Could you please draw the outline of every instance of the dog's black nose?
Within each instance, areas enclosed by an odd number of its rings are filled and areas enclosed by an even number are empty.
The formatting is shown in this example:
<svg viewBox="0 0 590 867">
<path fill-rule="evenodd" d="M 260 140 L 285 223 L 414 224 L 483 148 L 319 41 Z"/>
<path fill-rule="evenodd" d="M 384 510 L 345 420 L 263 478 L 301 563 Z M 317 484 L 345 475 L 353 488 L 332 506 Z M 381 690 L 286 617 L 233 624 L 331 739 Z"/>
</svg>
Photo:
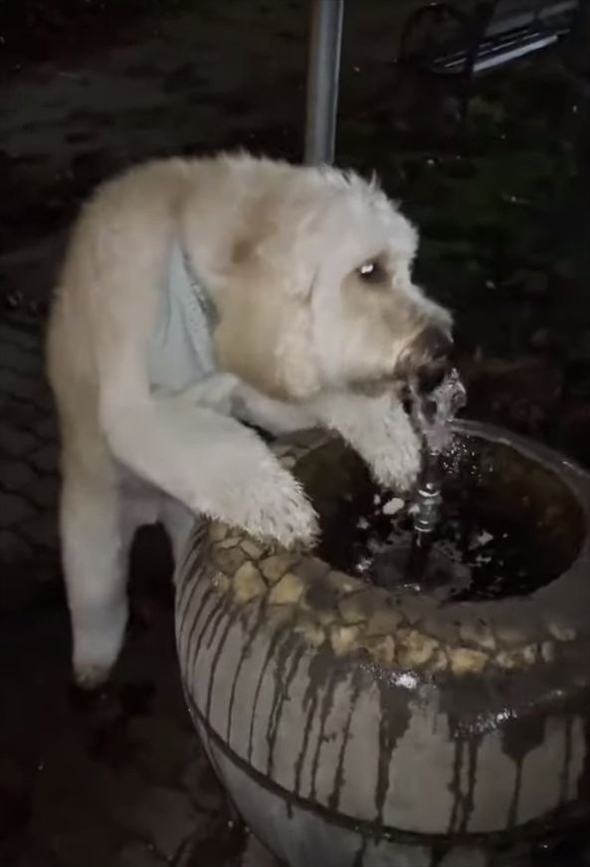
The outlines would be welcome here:
<svg viewBox="0 0 590 867">
<path fill-rule="evenodd" d="M 445 362 L 449 360 L 453 351 L 453 342 L 448 333 L 436 327 L 430 326 L 425 329 L 419 337 L 418 340 L 422 347 L 425 355 L 433 362 Z"/>
<path fill-rule="evenodd" d="M 409 380 L 414 382 L 418 393 L 427 394 L 436 389 L 449 373 L 453 365 L 453 343 L 451 337 L 443 330 L 433 326 L 429 326 L 422 331 L 408 349 L 402 364 L 403 372 Z"/>
<path fill-rule="evenodd" d="M 450 371 L 453 361 L 453 343 L 449 335 L 437 328 L 431 327 L 424 331 L 419 339 L 423 348 L 422 352 L 423 362 L 417 366 L 416 377 L 418 390 L 424 394 L 428 394 L 438 387 Z"/>
</svg>

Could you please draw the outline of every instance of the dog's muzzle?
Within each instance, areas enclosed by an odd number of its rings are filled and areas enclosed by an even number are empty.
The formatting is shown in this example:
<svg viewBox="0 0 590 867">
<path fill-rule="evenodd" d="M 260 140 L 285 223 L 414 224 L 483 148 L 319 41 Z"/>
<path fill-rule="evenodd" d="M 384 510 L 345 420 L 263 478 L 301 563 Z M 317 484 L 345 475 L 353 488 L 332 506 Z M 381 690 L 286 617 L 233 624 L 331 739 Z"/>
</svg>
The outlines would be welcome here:
<svg viewBox="0 0 590 867">
<path fill-rule="evenodd" d="M 397 375 L 403 379 L 414 384 L 418 394 L 428 394 L 435 390 L 449 374 L 453 366 L 453 342 L 448 333 L 434 326 L 429 326 L 423 330 L 404 352 L 399 360 L 397 368 Z"/>
</svg>

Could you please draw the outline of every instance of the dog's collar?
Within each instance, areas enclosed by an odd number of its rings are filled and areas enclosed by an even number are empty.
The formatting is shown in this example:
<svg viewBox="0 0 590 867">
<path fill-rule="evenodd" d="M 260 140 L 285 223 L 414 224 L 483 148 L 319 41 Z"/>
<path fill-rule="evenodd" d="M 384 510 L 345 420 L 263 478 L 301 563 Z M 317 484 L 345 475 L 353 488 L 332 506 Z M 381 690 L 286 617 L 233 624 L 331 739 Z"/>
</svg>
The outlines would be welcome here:
<svg viewBox="0 0 590 867">
<path fill-rule="evenodd" d="M 218 312 L 214 302 L 204 282 L 195 271 L 191 261 L 185 249 L 182 245 L 178 244 L 176 250 L 172 252 L 173 257 L 179 254 L 182 258 L 182 265 L 190 283 L 194 297 L 208 324 L 210 334 L 218 321 Z M 174 266 L 174 261 L 172 261 L 171 268 Z"/>
<path fill-rule="evenodd" d="M 177 242 L 171 251 L 169 265 L 162 289 L 158 313 L 150 341 L 148 360 L 149 377 L 152 388 L 174 393 L 184 390 L 215 371 L 212 341 L 212 333 L 217 321 L 217 309 L 202 279 L 197 275 L 183 247 Z"/>
</svg>

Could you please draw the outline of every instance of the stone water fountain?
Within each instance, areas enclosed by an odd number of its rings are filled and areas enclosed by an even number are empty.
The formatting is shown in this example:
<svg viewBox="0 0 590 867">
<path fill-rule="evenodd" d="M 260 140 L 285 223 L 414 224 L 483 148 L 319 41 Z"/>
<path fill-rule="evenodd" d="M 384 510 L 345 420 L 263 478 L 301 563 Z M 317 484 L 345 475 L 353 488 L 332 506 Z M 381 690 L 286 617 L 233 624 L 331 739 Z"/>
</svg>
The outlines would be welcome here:
<svg viewBox="0 0 590 867">
<path fill-rule="evenodd" d="M 524 438 L 476 422 L 450 421 L 466 397 L 454 374 L 428 402 L 416 399 L 411 407 L 424 436 L 425 470 L 413 497 L 377 489 L 360 459 L 335 438 L 309 431 L 278 445 L 278 452 L 305 486 L 321 517 L 322 539 L 315 552 L 280 552 L 216 522 L 196 528 L 177 580 L 177 635 L 179 656 L 189 709 L 216 771 L 251 830 L 281 862 L 296 867 L 320 864 L 330 867 L 502 867 L 538 863 L 554 832 L 585 819 L 589 807 L 590 644 L 589 475 L 561 456 Z"/>
</svg>

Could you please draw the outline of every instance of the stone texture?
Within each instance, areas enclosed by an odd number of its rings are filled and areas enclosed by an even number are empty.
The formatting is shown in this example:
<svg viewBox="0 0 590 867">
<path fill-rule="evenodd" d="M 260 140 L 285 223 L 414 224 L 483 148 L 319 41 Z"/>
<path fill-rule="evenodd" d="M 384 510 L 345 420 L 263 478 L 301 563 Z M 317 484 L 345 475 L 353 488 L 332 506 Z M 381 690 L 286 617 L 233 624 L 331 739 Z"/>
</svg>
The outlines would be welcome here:
<svg viewBox="0 0 590 867">
<path fill-rule="evenodd" d="M 132 841 L 121 847 L 117 857 L 118 867 L 165 867 L 169 863 L 166 858 L 158 854 L 153 845 L 147 844 L 140 841 Z"/>
<path fill-rule="evenodd" d="M 34 511 L 30 505 L 22 498 L 12 493 L 7 493 L 0 491 L 0 513 L 2 516 L 2 524 L 4 527 L 11 528 L 27 519 Z"/>
<path fill-rule="evenodd" d="M 280 605 L 292 605 L 298 602 L 305 590 L 305 585 L 299 576 L 294 573 L 288 572 L 274 585 L 269 594 L 268 599 L 271 604 Z"/>
<path fill-rule="evenodd" d="M 14 457 L 20 457 L 29 454 L 38 443 L 35 437 L 23 430 L 15 427 L 8 421 L 3 421 L 0 431 L 0 447 L 2 451 Z"/>
<path fill-rule="evenodd" d="M 0 475 L 2 486 L 12 492 L 18 493 L 24 489 L 28 489 L 36 492 L 37 488 L 37 477 L 34 471 L 24 460 L 16 459 L 11 461 L 5 460 L 0 460 Z"/>
<path fill-rule="evenodd" d="M 204 867 L 209 863 L 225 867 L 238 867 L 226 859 L 224 834 L 221 830 L 232 820 L 225 797 L 213 773 L 186 712 L 178 678 L 171 612 L 144 592 L 132 598 L 133 605 L 151 606 L 152 618 L 139 630 L 132 630 L 112 683 L 97 696 L 70 691 L 68 617 L 62 602 L 33 615 L 24 610 L 3 625 L 3 639 L 10 652 L 0 654 L 0 807 L 3 827 L 0 836 L 0 864 L 21 867 L 155 867 L 176 863 L 175 858 L 188 841 L 194 854 L 185 867 Z M 4 818 L 8 819 L 11 835 L 4 834 Z"/>
<path fill-rule="evenodd" d="M 134 805 L 122 811 L 119 818 L 131 832 L 142 837 L 147 831 L 156 851 L 167 860 L 171 859 L 181 846 L 194 832 L 197 817 L 188 796 L 184 793 L 175 789 L 152 785 L 143 792 Z"/>
<path fill-rule="evenodd" d="M 233 585 L 234 594 L 238 603 L 245 603 L 262 594 L 266 589 L 266 585 L 258 569 L 251 562 L 245 562 L 239 568 L 234 576 Z"/>
<path fill-rule="evenodd" d="M 49 390 L 43 378 L 43 334 L 38 330 L 29 330 L 4 322 L 0 329 L 0 495 L 0 563 L 35 559 L 40 549 L 52 550 L 57 557 L 57 527 L 56 518 L 58 491 L 57 452 L 57 427 Z"/>
</svg>

